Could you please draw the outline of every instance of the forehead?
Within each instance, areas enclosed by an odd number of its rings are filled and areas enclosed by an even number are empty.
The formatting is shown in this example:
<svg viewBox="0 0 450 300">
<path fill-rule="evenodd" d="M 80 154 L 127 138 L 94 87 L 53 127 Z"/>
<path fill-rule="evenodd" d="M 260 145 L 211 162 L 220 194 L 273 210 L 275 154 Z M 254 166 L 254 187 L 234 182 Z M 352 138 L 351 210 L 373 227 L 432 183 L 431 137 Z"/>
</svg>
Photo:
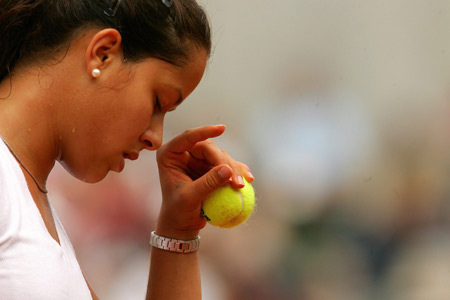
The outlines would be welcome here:
<svg viewBox="0 0 450 300">
<path fill-rule="evenodd" d="M 178 66 L 156 58 L 149 58 L 138 65 L 136 75 L 146 80 L 156 81 L 157 83 L 161 85 L 174 87 L 182 96 L 182 100 L 187 97 L 198 84 L 202 77 L 205 70 L 208 57 L 207 52 L 203 50 L 192 51 L 188 61 L 182 65 Z"/>
</svg>

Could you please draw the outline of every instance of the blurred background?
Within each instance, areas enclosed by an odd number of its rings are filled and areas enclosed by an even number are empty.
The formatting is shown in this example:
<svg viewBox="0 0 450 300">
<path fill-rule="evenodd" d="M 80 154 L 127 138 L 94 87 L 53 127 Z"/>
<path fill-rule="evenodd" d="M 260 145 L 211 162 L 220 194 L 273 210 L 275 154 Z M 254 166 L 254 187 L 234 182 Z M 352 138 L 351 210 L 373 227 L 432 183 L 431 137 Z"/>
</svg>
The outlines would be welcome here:
<svg viewBox="0 0 450 300">
<path fill-rule="evenodd" d="M 421 299 L 433 300 L 450 299 L 450 56 L 450 2 L 446 0 L 253 0 L 241 1 L 202 0 L 212 22 L 214 50 L 205 75 L 198 88 L 182 106 L 166 117 L 165 141 L 187 128 L 210 124 L 227 123 L 227 132 L 215 141 L 236 158 L 248 164 L 256 178 L 254 185 L 258 199 L 257 209 L 247 223 L 231 230 L 207 226 L 202 232 L 201 262 L 204 300 L 251 300 L 296 299 L 302 300 Z M 87 277 L 101 299 L 144 299 L 149 267 L 149 234 L 154 228 L 161 200 L 155 154 L 150 152 L 142 155 L 140 161 L 128 162 L 123 174 L 110 174 L 101 184 L 89 185 L 72 178 L 57 165 L 49 181 L 50 195 L 72 241 Z"/>
</svg>

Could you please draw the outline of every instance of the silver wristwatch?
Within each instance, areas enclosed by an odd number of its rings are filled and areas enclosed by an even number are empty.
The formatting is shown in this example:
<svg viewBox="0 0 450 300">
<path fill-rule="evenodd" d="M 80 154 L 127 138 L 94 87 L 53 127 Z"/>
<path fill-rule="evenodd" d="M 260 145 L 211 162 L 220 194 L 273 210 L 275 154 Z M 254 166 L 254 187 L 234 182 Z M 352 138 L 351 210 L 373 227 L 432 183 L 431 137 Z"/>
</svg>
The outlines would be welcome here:
<svg viewBox="0 0 450 300">
<path fill-rule="evenodd" d="M 193 252 L 198 251 L 200 244 L 200 236 L 192 240 L 181 240 L 164 237 L 157 235 L 154 230 L 151 234 L 150 245 L 156 248 L 179 253 L 189 253 Z"/>
</svg>

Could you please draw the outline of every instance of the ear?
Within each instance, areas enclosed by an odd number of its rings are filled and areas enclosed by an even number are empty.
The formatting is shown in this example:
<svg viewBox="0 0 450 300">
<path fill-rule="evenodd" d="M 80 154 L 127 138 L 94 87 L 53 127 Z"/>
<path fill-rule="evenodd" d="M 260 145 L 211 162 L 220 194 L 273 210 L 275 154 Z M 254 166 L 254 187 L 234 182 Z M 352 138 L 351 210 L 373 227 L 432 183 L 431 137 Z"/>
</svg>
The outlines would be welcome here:
<svg viewBox="0 0 450 300">
<path fill-rule="evenodd" d="M 106 69 L 113 61 L 118 59 L 120 62 L 122 59 L 122 46 L 121 41 L 122 39 L 120 33 L 115 29 L 108 28 L 100 31 L 95 34 L 90 41 L 86 50 L 86 65 L 88 74 L 91 74 L 92 70 L 96 68 L 102 70 Z"/>
</svg>

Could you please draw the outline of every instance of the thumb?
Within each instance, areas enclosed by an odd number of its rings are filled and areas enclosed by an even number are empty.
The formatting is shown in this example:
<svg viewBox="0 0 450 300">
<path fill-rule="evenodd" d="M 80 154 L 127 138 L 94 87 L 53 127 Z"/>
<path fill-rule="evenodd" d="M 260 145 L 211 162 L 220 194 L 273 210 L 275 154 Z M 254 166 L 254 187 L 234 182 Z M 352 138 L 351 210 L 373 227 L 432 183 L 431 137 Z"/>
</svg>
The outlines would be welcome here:
<svg viewBox="0 0 450 300">
<path fill-rule="evenodd" d="M 231 167 L 227 165 L 221 165 L 215 167 L 205 174 L 199 178 L 195 182 L 194 190 L 197 195 L 198 199 L 203 199 L 207 197 L 211 192 L 227 183 L 231 177 L 232 173 Z"/>
</svg>

